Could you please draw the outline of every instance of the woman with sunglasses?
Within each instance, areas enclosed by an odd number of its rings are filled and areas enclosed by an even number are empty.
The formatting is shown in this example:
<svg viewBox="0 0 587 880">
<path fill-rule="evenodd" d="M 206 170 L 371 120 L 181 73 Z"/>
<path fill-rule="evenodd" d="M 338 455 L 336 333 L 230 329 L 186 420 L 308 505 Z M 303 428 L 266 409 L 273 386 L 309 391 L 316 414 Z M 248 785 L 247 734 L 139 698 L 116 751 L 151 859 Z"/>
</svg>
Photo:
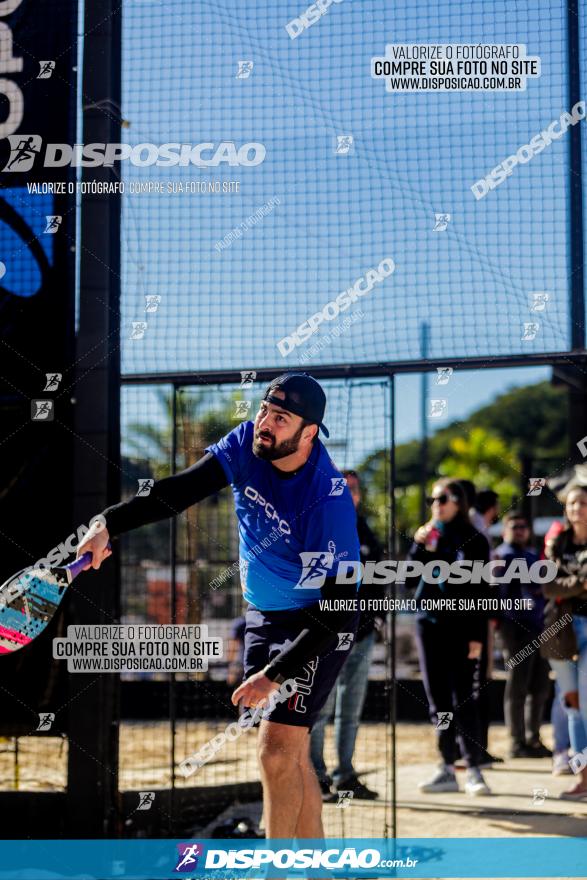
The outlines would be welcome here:
<svg viewBox="0 0 587 880">
<path fill-rule="evenodd" d="M 578 800 L 587 799 L 587 487 L 575 486 L 567 492 L 565 500 L 565 513 L 568 525 L 550 544 L 545 545 L 545 554 L 558 564 L 557 576 L 552 582 L 543 585 L 543 591 L 548 600 L 545 613 L 545 623 L 548 628 L 558 622 L 561 627 L 555 635 L 545 641 L 540 652 L 548 659 L 555 674 L 568 719 L 571 748 L 578 754 L 571 760 L 571 766 L 578 775 L 575 785 L 561 795 L 563 799 Z"/>
<path fill-rule="evenodd" d="M 474 602 L 475 609 L 459 610 L 459 599 L 487 599 L 488 585 L 458 583 L 463 577 L 449 575 L 446 581 L 430 582 L 420 580 L 416 594 L 419 610 L 417 614 L 417 639 L 421 673 L 428 701 L 430 718 L 435 725 L 441 761 L 439 768 L 429 781 L 420 784 L 420 791 L 427 793 L 459 791 L 454 765 L 457 754 L 457 739 L 467 768 L 465 791 L 472 795 L 489 795 L 490 791 L 479 768 L 481 757 L 478 702 L 479 684 L 479 669 L 484 633 L 487 628 L 487 613 L 477 607 L 483 603 Z M 465 491 L 458 481 L 446 479 L 435 482 L 429 502 L 432 514 L 431 519 L 417 530 L 408 558 L 427 564 L 435 561 L 451 563 L 461 560 L 480 560 L 483 564 L 489 561 L 488 541 L 471 525 Z"/>
</svg>

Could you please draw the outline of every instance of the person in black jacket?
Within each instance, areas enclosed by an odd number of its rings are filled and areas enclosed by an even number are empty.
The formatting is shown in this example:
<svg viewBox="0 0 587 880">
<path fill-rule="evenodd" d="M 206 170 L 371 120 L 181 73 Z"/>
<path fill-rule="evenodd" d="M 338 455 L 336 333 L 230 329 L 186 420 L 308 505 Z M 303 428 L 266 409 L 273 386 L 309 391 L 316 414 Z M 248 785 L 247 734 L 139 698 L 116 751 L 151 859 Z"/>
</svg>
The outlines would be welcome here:
<svg viewBox="0 0 587 880">
<path fill-rule="evenodd" d="M 418 602 L 417 625 L 417 640 L 421 672 L 428 701 L 430 718 L 436 727 L 441 763 L 433 778 L 420 785 L 420 790 L 427 793 L 459 791 L 454 765 L 457 755 L 457 738 L 467 769 L 465 791 L 472 795 L 487 795 L 490 791 L 479 768 L 482 758 L 479 736 L 480 727 L 478 706 L 480 662 L 488 615 L 483 601 L 490 597 L 487 584 L 462 583 L 463 577 L 450 573 L 445 581 L 435 582 L 419 580 L 416 596 Z M 426 564 L 436 562 L 454 563 L 460 560 L 474 560 L 484 564 L 489 561 L 488 541 L 470 523 L 465 491 L 458 481 L 446 479 L 435 483 L 429 501 L 432 511 L 432 519 L 417 530 L 408 558 Z"/>
<path fill-rule="evenodd" d="M 358 730 L 367 691 L 369 669 L 376 640 L 384 625 L 385 613 L 377 610 L 376 601 L 370 608 L 369 600 L 382 600 L 385 596 L 385 588 L 380 584 L 362 584 L 359 593 L 359 599 L 368 602 L 365 610 L 361 611 L 356 635 L 350 655 L 311 733 L 311 757 L 325 800 L 333 800 L 331 789 L 333 783 L 335 792 L 351 790 L 355 799 L 374 800 L 379 796 L 377 792 L 370 789 L 358 778 L 352 762 Z M 383 557 L 383 549 L 360 509 L 361 491 L 359 476 L 354 470 L 343 471 L 357 514 L 357 529 L 359 538 L 361 562 L 379 562 Z M 338 763 L 330 777 L 323 756 L 325 727 L 328 721 L 334 713 L 335 740 Z"/>
</svg>

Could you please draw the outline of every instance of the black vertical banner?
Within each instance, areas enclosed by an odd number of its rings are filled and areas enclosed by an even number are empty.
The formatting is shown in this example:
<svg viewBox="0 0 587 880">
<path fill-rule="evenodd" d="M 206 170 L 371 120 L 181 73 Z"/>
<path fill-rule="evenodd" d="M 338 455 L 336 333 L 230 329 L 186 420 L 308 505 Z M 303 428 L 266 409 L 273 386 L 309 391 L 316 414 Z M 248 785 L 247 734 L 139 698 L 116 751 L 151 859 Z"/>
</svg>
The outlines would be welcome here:
<svg viewBox="0 0 587 880">
<path fill-rule="evenodd" d="M 45 144 L 75 144 L 77 91 L 77 3 L 73 0 L 0 0 L 0 559 L 0 583 L 21 567 L 31 565 L 68 537 L 74 529 L 71 509 L 73 436 L 72 432 L 75 314 L 75 196 L 73 190 L 75 168 L 46 168 L 43 158 Z M 51 640 L 64 621 L 58 615 L 43 636 L 26 650 L 0 657 L 0 684 L 2 688 L 1 732 L 30 732 L 36 729 L 39 711 L 53 711 L 59 671 L 51 659 Z M 65 722 L 56 711 L 55 728 Z"/>
</svg>

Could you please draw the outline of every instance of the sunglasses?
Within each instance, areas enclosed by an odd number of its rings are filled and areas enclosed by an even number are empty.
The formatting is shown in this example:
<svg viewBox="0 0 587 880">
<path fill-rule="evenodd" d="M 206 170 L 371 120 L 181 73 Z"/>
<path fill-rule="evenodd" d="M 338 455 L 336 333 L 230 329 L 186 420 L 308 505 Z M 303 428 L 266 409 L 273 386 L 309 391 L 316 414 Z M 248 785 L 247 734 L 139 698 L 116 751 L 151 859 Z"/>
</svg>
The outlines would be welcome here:
<svg viewBox="0 0 587 880">
<path fill-rule="evenodd" d="M 442 494 L 434 497 L 428 497 L 427 500 L 428 505 L 431 506 L 435 501 L 442 505 L 446 504 L 450 500 L 458 504 L 459 500 L 458 496 L 446 494 Z"/>
<path fill-rule="evenodd" d="M 515 524 L 511 525 L 512 530 L 525 530 L 529 528 L 530 527 L 526 524 Z"/>
</svg>

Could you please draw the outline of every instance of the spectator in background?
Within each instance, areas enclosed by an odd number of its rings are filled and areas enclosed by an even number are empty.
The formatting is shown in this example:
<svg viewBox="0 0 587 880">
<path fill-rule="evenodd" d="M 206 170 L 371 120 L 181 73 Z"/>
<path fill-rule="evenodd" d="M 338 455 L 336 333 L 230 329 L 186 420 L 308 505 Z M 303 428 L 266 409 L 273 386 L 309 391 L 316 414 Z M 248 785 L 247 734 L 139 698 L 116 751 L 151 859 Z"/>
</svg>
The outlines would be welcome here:
<svg viewBox="0 0 587 880">
<path fill-rule="evenodd" d="M 569 721 L 570 742 L 574 752 L 580 753 L 587 748 L 587 486 L 575 486 L 568 491 L 565 501 L 565 514 L 569 525 L 545 548 L 548 557 L 554 560 L 558 567 L 557 577 L 551 582 L 543 585 L 543 591 L 548 600 L 545 616 L 545 623 L 548 628 L 557 622 L 563 624 L 557 633 L 546 640 L 541 647 L 542 655 L 547 657 L 556 675 Z M 565 799 L 574 800 L 587 799 L 587 766 L 578 769 L 578 779 L 575 785 L 560 796 Z M 572 623 L 566 623 L 567 615 L 571 615 Z"/>
<path fill-rule="evenodd" d="M 477 492 L 474 505 L 471 509 L 469 514 L 472 523 L 476 530 L 485 536 L 489 544 L 490 552 L 492 547 L 492 542 L 489 530 L 492 525 L 498 522 L 499 516 L 499 499 L 497 493 L 492 490 L 487 489 Z"/>
<path fill-rule="evenodd" d="M 480 722 L 479 741 L 482 750 L 480 767 L 490 767 L 494 763 L 503 763 L 503 759 L 492 755 L 487 751 L 491 711 L 490 692 L 490 683 L 492 676 L 495 620 L 489 619 L 487 623 L 487 629 L 482 640 L 483 648 L 481 655 L 479 673 L 479 718 Z M 477 492 L 474 482 L 466 479 L 458 479 L 465 492 L 468 509 L 468 514 L 473 526 L 487 538 L 491 555 L 492 544 L 487 524 L 483 516 L 476 510 Z M 488 502 L 492 503 L 489 514 L 492 523 L 497 513 L 498 495 L 490 490 L 483 490 L 480 503 L 482 507 Z"/>
<path fill-rule="evenodd" d="M 504 712 L 511 739 L 510 758 L 534 758 L 551 757 L 552 753 L 540 740 L 540 728 L 543 721 L 545 706 L 550 693 L 549 664 L 537 651 L 509 668 L 516 655 L 543 631 L 545 601 L 540 585 L 522 583 L 520 579 L 513 578 L 509 583 L 502 583 L 500 589 L 502 599 L 511 601 L 512 609 L 501 610 L 500 632 L 504 648 L 504 657 L 507 673 L 504 702 Z M 506 573 L 514 560 L 524 559 L 528 569 L 540 558 L 529 546 L 530 528 L 527 518 L 519 511 L 509 511 L 503 519 L 503 543 L 496 548 L 495 556 L 506 563 L 499 576 Z M 516 601 L 520 606 L 520 600 L 531 607 L 527 609 L 516 610 Z"/>
<path fill-rule="evenodd" d="M 490 791 L 479 768 L 483 756 L 479 743 L 480 718 L 478 708 L 480 659 L 487 626 L 486 614 L 478 610 L 432 610 L 425 608 L 417 612 L 417 639 L 421 673 L 428 701 L 430 717 L 436 728 L 441 764 L 429 781 L 420 784 L 420 791 L 427 793 L 454 792 L 459 790 L 455 772 L 456 746 L 457 738 L 467 768 L 465 791 L 472 795 L 488 795 Z M 489 549 L 487 541 L 470 523 L 465 491 L 458 481 L 446 479 L 435 482 L 429 502 L 432 510 L 431 520 L 417 530 L 408 558 L 420 561 L 424 564 L 443 561 L 450 563 L 463 559 L 489 562 Z M 418 605 L 424 600 L 456 599 L 473 599 L 487 598 L 489 594 L 487 585 L 460 584 L 460 578 L 449 577 L 446 582 L 432 583 L 420 579 L 416 594 Z"/>
<path fill-rule="evenodd" d="M 555 776 L 572 774 L 569 764 L 570 734 L 569 729 L 570 725 L 575 724 L 582 728 L 582 719 L 567 717 L 564 707 L 564 703 L 558 680 L 555 679 L 555 693 L 552 705 L 551 716 L 554 744 L 553 767 L 552 771 Z M 540 558 L 547 558 L 552 549 L 555 540 L 565 528 L 564 523 L 559 520 L 554 520 L 544 536 L 544 548 Z"/>
<path fill-rule="evenodd" d="M 475 506 L 477 491 L 474 483 L 467 479 L 459 479 L 459 482 L 464 489 L 467 503 L 467 506 L 469 510 L 469 515 L 471 518 L 471 511 Z"/>
<path fill-rule="evenodd" d="M 335 800 L 337 795 L 332 796 L 331 785 L 336 792 L 351 790 L 355 799 L 372 800 L 378 798 L 378 793 L 371 790 L 358 779 L 352 763 L 358 729 L 367 691 L 369 670 L 377 633 L 382 632 L 385 620 L 385 613 L 371 610 L 361 611 L 354 646 L 320 715 L 311 732 L 311 757 L 325 800 Z M 361 561 L 363 565 L 368 561 L 377 562 L 383 558 L 383 550 L 360 509 L 361 499 L 361 487 L 359 477 L 354 470 L 343 471 L 357 514 L 357 528 L 359 540 Z M 326 724 L 334 712 L 335 744 L 338 764 L 330 777 L 324 759 L 324 738 Z M 358 596 L 359 600 L 382 600 L 385 595 L 384 586 L 361 584 Z"/>
</svg>

